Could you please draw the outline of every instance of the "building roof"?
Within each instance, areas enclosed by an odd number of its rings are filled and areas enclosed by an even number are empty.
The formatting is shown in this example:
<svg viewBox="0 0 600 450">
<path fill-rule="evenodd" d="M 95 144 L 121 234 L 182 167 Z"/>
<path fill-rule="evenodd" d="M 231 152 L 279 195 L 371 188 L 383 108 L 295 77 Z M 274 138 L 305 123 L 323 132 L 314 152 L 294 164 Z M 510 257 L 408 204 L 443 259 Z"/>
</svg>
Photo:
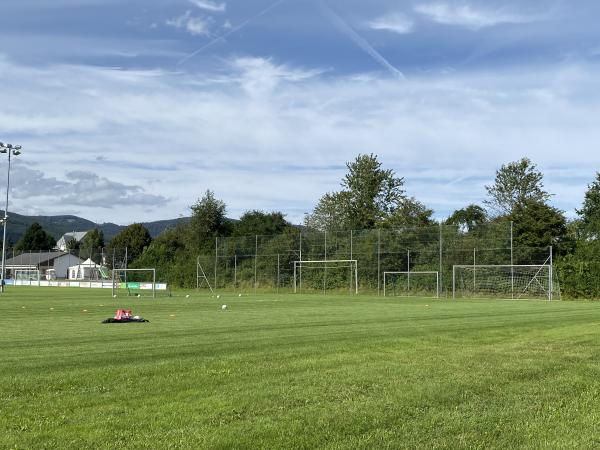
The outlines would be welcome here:
<svg viewBox="0 0 600 450">
<path fill-rule="evenodd" d="M 50 252 L 24 253 L 11 258 L 6 260 L 6 266 L 36 266 L 42 264 L 47 263 L 56 259 L 62 256 L 69 255 L 69 253 L 60 251 L 54 251 Z M 76 258 L 78 257 L 72 255 Z"/>
<path fill-rule="evenodd" d="M 55 248 L 62 251 L 66 251 L 68 242 L 72 239 L 77 243 L 81 242 L 86 235 L 87 235 L 88 231 L 84 231 L 78 232 L 75 231 L 66 233 L 58 240 Z"/>
<path fill-rule="evenodd" d="M 94 268 L 98 267 L 102 267 L 101 265 L 97 264 L 90 258 L 83 262 L 80 262 L 77 264 L 69 267 L 69 269 L 76 267 L 90 267 Z"/>
<path fill-rule="evenodd" d="M 85 236 L 88 232 L 86 231 L 81 232 L 77 232 L 73 231 L 74 232 L 69 232 L 64 234 L 59 240 L 59 242 L 63 242 L 66 243 L 68 239 L 73 238 L 76 242 L 80 242 Z"/>
</svg>

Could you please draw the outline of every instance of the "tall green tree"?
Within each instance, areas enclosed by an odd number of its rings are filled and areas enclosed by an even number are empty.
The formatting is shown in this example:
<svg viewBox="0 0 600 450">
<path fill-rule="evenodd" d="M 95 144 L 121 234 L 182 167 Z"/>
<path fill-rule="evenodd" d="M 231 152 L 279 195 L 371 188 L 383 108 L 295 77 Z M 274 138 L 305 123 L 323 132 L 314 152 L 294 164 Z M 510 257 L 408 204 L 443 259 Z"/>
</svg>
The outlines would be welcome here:
<svg viewBox="0 0 600 450">
<path fill-rule="evenodd" d="M 54 248 L 56 244 L 56 240 L 51 235 L 47 233 L 39 223 L 35 222 L 30 225 L 21 238 L 17 243 L 14 250 L 21 251 L 48 251 Z"/>
<path fill-rule="evenodd" d="M 355 229 L 373 228 L 394 213 L 405 198 L 403 187 L 404 179 L 395 176 L 394 170 L 388 169 L 383 169 L 375 154 L 360 155 L 352 162 L 346 164 L 348 171 L 342 182 L 342 187 L 349 192 L 349 214 L 350 226 Z"/>
<path fill-rule="evenodd" d="M 489 198 L 483 202 L 493 211 L 499 215 L 508 215 L 512 214 L 516 207 L 523 206 L 525 202 L 532 201 L 540 203 L 545 203 L 552 196 L 544 189 L 543 180 L 543 174 L 539 171 L 534 163 L 528 158 L 522 158 L 521 160 L 504 165 L 497 171 L 494 183 L 486 188 Z"/>
<path fill-rule="evenodd" d="M 478 205 L 472 204 L 464 208 L 454 211 L 452 215 L 444 222 L 449 225 L 454 225 L 458 226 L 459 230 L 463 232 L 471 232 L 481 225 L 487 223 L 489 219 L 486 210 Z"/>
<path fill-rule="evenodd" d="M 212 191 L 207 190 L 204 196 L 200 199 L 191 207 L 192 213 L 192 217 L 188 225 L 189 238 L 191 250 L 195 251 L 203 249 L 207 250 L 212 248 L 214 244 L 214 238 L 217 236 L 222 236 L 230 234 L 231 230 L 231 225 L 226 216 L 226 206 L 223 201 L 216 199 Z"/>
<path fill-rule="evenodd" d="M 569 252 L 572 248 L 572 242 L 569 238 L 569 232 L 566 219 L 563 212 L 541 201 L 527 200 L 515 206 L 510 218 L 514 223 L 515 246 L 520 247 L 543 248 L 551 246 L 555 249 L 555 254 L 563 255 Z M 522 263 L 531 263 L 531 261 L 525 261 Z"/>
<path fill-rule="evenodd" d="M 276 212 L 266 213 L 262 211 L 255 210 L 246 212 L 240 217 L 239 221 L 235 223 L 234 228 L 233 235 L 238 236 L 244 236 L 255 235 L 268 236 L 282 233 L 287 227 L 291 226 L 291 224 L 285 220 L 284 214 L 280 212 Z"/>
<path fill-rule="evenodd" d="M 97 228 L 87 232 L 85 236 L 82 240 L 79 246 L 79 256 L 84 259 L 89 258 L 95 259 L 95 255 L 100 249 L 104 247 L 104 238 L 103 231 Z M 67 249 L 71 243 L 70 240 L 67 244 Z"/>
<path fill-rule="evenodd" d="M 404 198 L 398 205 L 392 213 L 383 221 L 382 225 L 386 227 L 391 227 L 395 228 L 400 227 L 417 227 L 431 225 L 435 222 L 432 220 L 433 210 L 428 208 L 422 203 L 413 198 Z"/>
<path fill-rule="evenodd" d="M 581 209 L 577 210 L 577 212 L 580 218 L 579 224 L 585 238 L 593 240 L 600 240 L 600 171 L 596 175 L 596 179 L 589 185 L 585 195 L 584 201 Z"/>
<path fill-rule="evenodd" d="M 326 193 L 319 201 L 315 207 L 312 213 L 305 216 L 304 223 L 307 228 L 323 231 L 324 230 L 330 230 L 328 231 L 350 229 L 350 213 L 349 209 L 350 197 L 350 193 L 346 191 Z"/>
<path fill-rule="evenodd" d="M 71 237 L 66 240 L 65 246 L 67 251 L 73 253 L 77 252 L 80 248 L 80 242 L 79 242 L 73 237 Z"/>
<path fill-rule="evenodd" d="M 383 169 L 375 154 L 365 155 L 361 154 L 353 161 L 346 164 L 348 171 L 341 183 L 341 191 L 326 194 L 319 202 L 312 214 L 308 214 L 305 220 L 306 225 L 322 230 L 327 229 L 364 229 L 373 228 L 385 223 L 399 209 L 406 198 L 403 188 L 404 182 L 403 178 L 397 177 L 392 169 Z"/>
<path fill-rule="evenodd" d="M 128 260 L 131 261 L 139 257 L 150 244 L 151 244 L 152 240 L 150 233 L 142 224 L 136 223 L 128 226 L 115 236 L 112 239 L 109 244 L 109 256 L 111 251 L 117 251 L 121 255 L 127 249 Z"/>
</svg>

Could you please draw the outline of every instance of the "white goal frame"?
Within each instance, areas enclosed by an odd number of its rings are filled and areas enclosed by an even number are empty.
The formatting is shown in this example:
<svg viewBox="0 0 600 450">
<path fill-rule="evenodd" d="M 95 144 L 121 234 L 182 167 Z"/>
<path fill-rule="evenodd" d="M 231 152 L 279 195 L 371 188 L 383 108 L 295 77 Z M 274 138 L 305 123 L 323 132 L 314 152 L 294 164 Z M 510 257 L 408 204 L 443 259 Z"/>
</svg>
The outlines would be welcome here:
<svg viewBox="0 0 600 450">
<path fill-rule="evenodd" d="M 453 265 L 452 290 L 452 298 L 456 300 L 456 273 L 457 269 L 471 269 L 475 271 L 478 269 L 511 269 L 511 299 L 520 299 L 534 281 L 537 281 L 537 276 L 543 269 L 548 268 L 547 301 L 553 301 L 553 265 L 547 263 L 547 261 L 543 264 L 515 265 Z M 525 268 L 539 269 L 529 282 L 525 288 L 525 289 L 519 292 L 515 292 L 514 279 L 514 269 Z M 516 298 L 514 294 L 518 294 Z"/>
<path fill-rule="evenodd" d="M 354 259 L 349 260 L 299 260 L 293 262 L 293 267 L 294 293 L 298 293 L 298 289 L 302 289 L 302 265 L 318 266 L 316 267 L 311 267 L 311 269 L 318 268 L 325 269 L 330 269 L 351 268 L 351 286 L 354 284 L 354 293 L 358 295 L 358 261 Z M 342 265 L 330 266 L 327 264 L 340 264 L 345 262 L 347 265 Z M 352 276 L 353 274 L 354 280 L 352 280 Z"/>
<path fill-rule="evenodd" d="M 440 298 L 440 277 L 439 271 L 386 271 L 383 275 L 383 296 L 386 297 L 386 280 L 388 275 L 407 275 L 408 290 L 410 290 L 410 275 L 434 275 L 435 273 L 436 279 L 436 296 L 433 298 Z"/>
<path fill-rule="evenodd" d="M 39 285 L 41 280 L 41 274 L 39 269 L 14 269 L 14 280 L 15 284 L 20 285 L 27 285 L 32 286 L 32 283 Z M 38 277 L 35 279 L 28 278 L 26 279 L 21 279 L 17 276 L 22 273 L 34 274 Z"/>
<path fill-rule="evenodd" d="M 115 291 L 118 286 L 122 281 L 115 279 L 115 273 L 123 273 L 125 276 L 124 284 L 125 283 L 127 287 L 127 272 L 152 272 L 152 298 L 156 297 L 156 268 L 140 268 L 138 269 L 122 268 L 119 269 L 112 269 L 112 295 L 115 296 Z"/>
<path fill-rule="evenodd" d="M 214 295 L 214 291 L 206 274 L 200 262 L 200 256 L 197 257 L 196 266 L 196 289 L 198 289 L 199 290 L 204 281 L 205 281 L 212 295 L 213 293 Z"/>
</svg>

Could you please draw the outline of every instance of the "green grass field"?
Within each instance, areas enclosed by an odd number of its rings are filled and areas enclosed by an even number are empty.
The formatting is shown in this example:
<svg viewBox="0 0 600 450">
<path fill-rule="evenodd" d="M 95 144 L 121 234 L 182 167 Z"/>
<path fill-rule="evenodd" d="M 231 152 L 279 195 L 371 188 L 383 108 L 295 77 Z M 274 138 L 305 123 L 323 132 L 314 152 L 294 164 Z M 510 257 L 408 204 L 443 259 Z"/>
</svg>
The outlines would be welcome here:
<svg viewBox="0 0 600 450">
<path fill-rule="evenodd" d="M 38 449 L 131 448 L 330 448 L 503 448 L 600 448 L 600 304 L 567 302 L 409 300 L 371 297 L 266 295 L 246 296 L 222 295 L 220 299 L 198 296 L 155 299 L 111 298 L 109 292 L 72 289 L 8 288 L 0 299 L 0 448 Z M 116 307 L 129 307 L 152 322 L 146 324 L 102 325 L 100 320 L 112 316 Z M 230 311 L 219 310 L 222 303 L 230 305 Z"/>
</svg>

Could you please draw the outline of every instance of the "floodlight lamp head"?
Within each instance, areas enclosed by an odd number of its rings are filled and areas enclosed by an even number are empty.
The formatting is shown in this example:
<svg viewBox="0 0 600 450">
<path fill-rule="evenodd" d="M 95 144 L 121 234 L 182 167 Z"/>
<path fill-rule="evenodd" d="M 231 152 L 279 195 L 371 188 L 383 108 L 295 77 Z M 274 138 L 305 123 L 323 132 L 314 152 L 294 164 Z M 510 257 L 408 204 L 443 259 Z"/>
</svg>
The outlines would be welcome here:
<svg viewBox="0 0 600 450">
<path fill-rule="evenodd" d="M 8 149 L 12 149 L 13 148 L 12 144 L 7 144 L 6 146 Z"/>
<path fill-rule="evenodd" d="M 4 143 L 0 141 L 0 147 L 4 147 L 6 145 Z"/>
<path fill-rule="evenodd" d="M 12 153 L 14 156 L 17 156 L 21 154 L 22 153 L 18 150 L 13 150 Z"/>
<path fill-rule="evenodd" d="M 16 151 L 17 150 L 21 150 L 22 148 L 22 146 L 20 145 L 18 145 L 14 147 Z"/>
<path fill-rule="evenodd" d="M 0 147 L 0 153 L 2 154 L 6 154 L 7 152 L 7 148 L 5 147 Z"/>
</svg>

